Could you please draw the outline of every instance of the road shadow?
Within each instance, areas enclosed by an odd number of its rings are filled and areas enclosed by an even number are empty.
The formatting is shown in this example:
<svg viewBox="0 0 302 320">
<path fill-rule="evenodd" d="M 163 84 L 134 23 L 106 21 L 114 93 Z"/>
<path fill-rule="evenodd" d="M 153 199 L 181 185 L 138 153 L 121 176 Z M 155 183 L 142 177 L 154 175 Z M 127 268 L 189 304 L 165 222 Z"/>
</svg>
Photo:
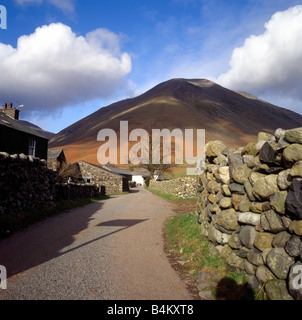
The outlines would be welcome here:
<svg viewBox="0 0 302 320">
<path fill-rule="evenodd" d="M 52 259 L 62 255 L 68 252 L 59 252 L 71 245 L 75 240 L 75 236 L 88 227 L 93 215 L 103 207 L 103 202 L 95 202 L 84 207 L 80 207 L 57 215 L 37 223 L 14 235 L 9 238 L 0 241 L 0 265 L 6 266 L 8 278 L 14 275 L 39 265 Z"/>
<path fill-rule="evenodd" d="M 149 219 L 119 219 L 107 221 L 95 225 L 96 227 L 119 227 L 112 231 L 108 228 L 108 234 L 105 229 L 100 236 L 74 247 L 69 248 L 74 242 L 76 236 L 88 227 L 90 221 L 94 219 L 92 216 L 103 207 L 103 202 L 98 202 L 65 212 L 37 223 L 7 239 L 0 240 L 0 265 L 6 266 L 8 278 L 14 275 L 22 272 L 55 258 L 66 254 L 104 238 L 129 228 Z"/>
<path fill-rule="evenodd" d="M 130 189 L 130 193 L 137 193 L 141 191 L 142 190 L 136 189 Z"/>
<path fill-rule="evenodd" d="M 247 284 L 239 285 L 232 279 L 227 277 L 222 279 L 218 282 L 216 289 L 216 294 L 215 296 L 216 300 L 254 300 L 254 295 L 253 291 L 249 288 Z"/>
<path fill-rule="evenodd" d="M 97 225 L 97 226 L 102 227 L 121 227 L 123 228 L 108 233 L 89 241 L 65 251 L 59 254 L 58 256 L 60 256 L 64 254 L 69 253 L 80 248 L 102 239 L 106 237 L 114 234 L 129 228 L 137 224 L 148 220 L 149 219 L 140 220 L 136 220 L 134 219 L 132 220 L 118 219 L 116 220 L 108 221 Z"/>
<path fill-rule="evenodd" d="M 99 226 L 116 227 L 124 227 L 124 229 L 127 228 L 131 227 L 137 224 L 149 220 L 147 219 L 115 219 L 117 220 L 112 220 L 103 222 L 97 225 Z M 119 231 L 123 230 L 122 228 L 121 230 L 117 230 Z"/>
</svg>

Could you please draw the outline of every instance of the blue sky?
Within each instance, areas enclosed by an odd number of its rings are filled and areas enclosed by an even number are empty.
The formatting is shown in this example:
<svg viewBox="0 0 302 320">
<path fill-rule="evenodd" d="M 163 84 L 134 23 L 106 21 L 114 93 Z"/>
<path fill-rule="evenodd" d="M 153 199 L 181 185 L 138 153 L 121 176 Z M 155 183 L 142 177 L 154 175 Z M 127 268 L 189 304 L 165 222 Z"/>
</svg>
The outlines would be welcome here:
<svg viewBox="0 0 302 320">
<path fill-rule="evenodd" d="M 113 0 L 107 1 L 81 0 L 0 0 L 7 10 L 7 29 L 0 29 L 0 96 L 2 101 L 20 102 L 24 105 L 20 117 L 35 123 L 46 130 L 57 132 L 104 106 L 119 100 L 137 95 L 144 92 L 160 82 L 176 77 L 187 78 L 207 78 L 233 90 L 244 90 L 277 105 L 302 113 L 302 8 L 298 1 L 284 0 L 248 0 L 244 1 L 200 0 Z"/>
</svg>

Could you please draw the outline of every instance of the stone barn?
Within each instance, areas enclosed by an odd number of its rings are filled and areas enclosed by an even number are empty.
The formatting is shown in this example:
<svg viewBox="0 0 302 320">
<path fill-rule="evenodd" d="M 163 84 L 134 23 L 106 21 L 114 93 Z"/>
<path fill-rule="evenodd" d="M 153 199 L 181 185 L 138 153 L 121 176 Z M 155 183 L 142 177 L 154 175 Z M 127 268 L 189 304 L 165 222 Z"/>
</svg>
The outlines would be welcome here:
<svg viewBox="0 0 302 320">
<path fill-rule="evenodd" d="M 78 162 L 78 163 L 82 178 L 86 182 L 94 184 L 95 183 L 101 186 L 101 185 L 105 186 L 106 190 L 106 194 L 114 193 L 123 192 L 129 191 L 129 186 L 127 178 L 117 173 L 110 171 L 103 167 L 89 163 L 82 160 Z"/>
<path fill-rule="evenodd" d="M 47 166 L 48 168 L 53 170 L 54 171 L 59 171 L 66 163 L 66 158 L 63 150 L 61 149 L 48 149 Z"/>
</svg>

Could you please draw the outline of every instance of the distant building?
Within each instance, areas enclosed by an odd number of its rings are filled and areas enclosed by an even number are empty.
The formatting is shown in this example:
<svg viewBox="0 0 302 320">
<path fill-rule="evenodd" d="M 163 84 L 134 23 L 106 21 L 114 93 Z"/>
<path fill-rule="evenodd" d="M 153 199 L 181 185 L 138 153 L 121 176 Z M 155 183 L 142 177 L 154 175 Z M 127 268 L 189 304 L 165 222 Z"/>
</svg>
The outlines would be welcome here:
<svg viewBox="0 0 302 320">
<path fill-rule="evenodd" d="M 115 167 L 110 166 L 106 165 L 108 166 L 103 166 L 104 169 L 105 167 L 105 169 L 117 174 L 124 176 L 129 182 L 132 181 L 132 173 L 123 169 L 122 169 Z"/>
<path fill-rule="evenodd" d="M 59 171 L 66 162 L 66 158 L 63 149 L 48 149 L 47 165 L 49 169 L 51 169 L 54 171 Z"/>
<path fill-rule="evenodd" d="M 34 130 L 23 124 L 19 119 L 19 110 L 13 107 L 13 103 L 2 103 L 2 109 L 0 109 L 0 152 L 6 152 L 10 154 L 23 154 L 32 156 L 47 160 L 48 139 L 38 133 Z"/>
<path fill-rule="evenodd" d="M 129 191 L 129 187 L 128 178 L 121 175 L 108 170 L 104 167 L 89 163 L 85 161 L 81 160 L 66 167 L 60 174 L 64 180 L 60 181 L 66 183 L 66 182 L 85 183 L 92 184 L 100 186 L 98 187 L 104 186 L 106 190 L 106 194 L 116 193 Z"/>
<path fill-rule="evenodd" d="M 154 180 L 157 181 L 162 181 L 163 180 L 163 176 L 160 170 L 155 170 L 154 173 Z"/>
<path fill-rule="evenodd" d="M 138 185 L 145 185 L 145 178 L 149 177 L 150 176 L 150 172 L 148 171 L 142 171 L 144 172 L 136 171 L 127 171 L 123 169 L 118 168 L 109 166 L 104 166 L 106 169 L 118 174 L 122 175 L 127 178 L 129 182 L 134 182 Z"/>
</svg>

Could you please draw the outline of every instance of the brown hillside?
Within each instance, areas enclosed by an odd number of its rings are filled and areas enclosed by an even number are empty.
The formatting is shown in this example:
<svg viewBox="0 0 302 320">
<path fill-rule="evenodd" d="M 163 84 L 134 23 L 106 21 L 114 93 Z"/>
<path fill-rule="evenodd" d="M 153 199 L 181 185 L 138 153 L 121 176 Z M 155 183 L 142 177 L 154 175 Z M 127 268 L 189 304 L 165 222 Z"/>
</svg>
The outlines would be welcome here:
<svg viewBox="0 0 302 320">
<path fill-rule="evenodd" d="M 206 141 L 220 139 L 229 147 L 244 146 L 248 141 L 256 140 L 256 136 L 259 131 L 273 132 L 278 128 L 288 129 L 302 126 L 302 116 L 289 110 L 272 105 L 245 93 L 234 92 L 205 79 L 173 79 L 160 84 L 143 94 L 137 97 L 120 101 L 102 108 L 58 133 L 50 142 L 50 148 L 63 148 L 69 161 L 85 160 L 89 162 L 97 164 L 97 151 L 100 145 L 96 138 L 99 130 L 109 128 L 119 132 L 120 121 L 129 121 L 129 132 L 136 128 L 148 129 L 153 128 L 158 129 L 167 128 L 171 130 L 175 128 L 186 129 L 206 129 Z"/>
</svg>

